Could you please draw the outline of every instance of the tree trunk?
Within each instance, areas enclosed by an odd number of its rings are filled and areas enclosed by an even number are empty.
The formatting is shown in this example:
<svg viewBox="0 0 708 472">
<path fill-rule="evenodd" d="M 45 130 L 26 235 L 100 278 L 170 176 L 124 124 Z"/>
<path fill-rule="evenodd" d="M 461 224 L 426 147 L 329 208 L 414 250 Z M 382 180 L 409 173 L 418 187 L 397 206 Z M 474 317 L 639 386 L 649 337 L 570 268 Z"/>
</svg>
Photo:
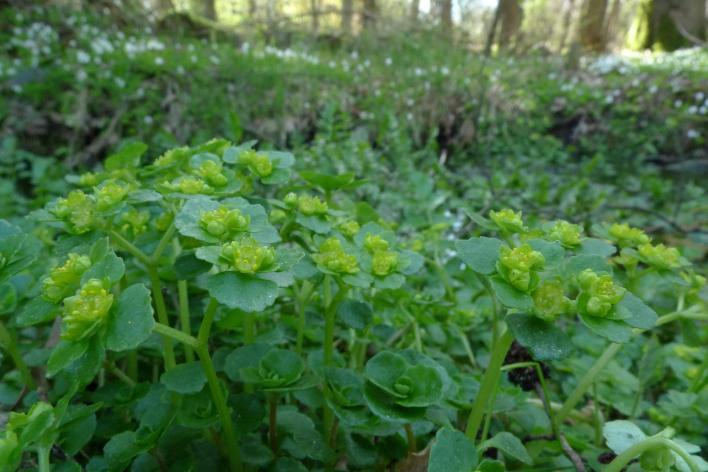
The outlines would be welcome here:
<svg viewBox="0 0 708 472">
<path fill-rule="evenodd" d="M 217 20 L 217 16 L 215 4 L 215 0 L 192 0 L 192 6 L 193 10 L 199 15 L 210 20 L 215 21 Z"/>
<path fill-rule="evenodd" d="M 419 17 L 420 4 L 420 0 L 412 0 L 411 5 L 411 19 L 414 24 L 418 21 Z"/>
<path fill-rule="evenodd" d="M 378 6 L 376 0 L 363 0 L 362 21 L 363 26 L 365 30 L 371 30 L 375 29 L 378 16 Z"/>
<path fill-rule="evenodd" d="M 315 34 L 319 32 L 319 0 L 310 0 L 310 6 L 311 22 L 312 30 Z"/>
<path fill-rule="evenodd" d="M 443 33 L 447 36 L 451 38 L 453 21 L 452 18 L 452 0 L 439 0 L 439 4 L 440 22 Z"/>
<path fill-rule="evenodd" d="M 503 0 L 499 0 L 489 29 L 485 45 L 484 51 L 484 55 L 488 57 L 490 56 L 496 34 L 496 32 L 499 22 L 501 16 Z"/>
<path fill-rule="evenodd" d="M 572 14 L 574 10 L 574 6 L 575 0 L 568 0 L 564 16 L 563 21 L 561 36 L 559 44 L 559 52 L 562 52 L 565 47 L 569 32 L 572 18 Z"/>
<path fill-rule="evenodd" d="M 516 38 L 521 26 L 523 19 L 523 10 L 518 0 L 501 0 L 499 5 L 502 5 L 501 18 L 501 26 L 499 38 L 499 49 L 507 49 Z"/>
<path fill-rule="evenodd" d="M 585 0 L 581 14 L 579 29 L 579 41 L 585 50 L 600 52 L 605 49 L 606 39 L 604 36 L 604 26 L 608 0 Z"/>
<path fill-rule="evenodd" d="M 248 3 L 248 7 L 249 19 L 254 20 L 257 13 L 257 0 L 249 0 Z"/>
<path fill-rule="evenodd" d="M 614 0 L 605 19 L 604 32 L 605 44 L 610 43 L 615 37 L 617 33 L 617 25 L 621 8 L 621 0 Z"/>
<path fill-rule="evenodd" d="M 706 27 L 705 16 L 706 0 L 641 0 L 629 33 L 629 47 L 636 50 L 649 49 L 664 51 L 671 51 L 684 47 L 701 44 L 706 38 Z"/>
<path fill-rule="evenodd" d="M 342 0 L 341 26 L 342 31 L 346 35 L 351 35 L 352 31 L 353 23 L 353 0 Z"/>
</svg>

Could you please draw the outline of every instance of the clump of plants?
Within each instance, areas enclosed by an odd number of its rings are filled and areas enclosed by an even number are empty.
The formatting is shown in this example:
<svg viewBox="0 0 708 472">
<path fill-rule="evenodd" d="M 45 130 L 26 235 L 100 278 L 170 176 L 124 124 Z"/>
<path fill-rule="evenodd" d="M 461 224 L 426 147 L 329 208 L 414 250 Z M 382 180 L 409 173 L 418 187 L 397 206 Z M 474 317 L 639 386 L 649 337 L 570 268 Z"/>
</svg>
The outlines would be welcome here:
<svg viewBox="0 0 708 472">
<path fill-rule="evenodd" d="M 0 439 L 0 465 L 7 469 L 72 470 L 154 470 L 180 467 L 221 470 L 380 470 L 418 466 L 433 471 L 518 470 L 537 465 L 587 467 L 605 448 L 600 439 L 585 439 L 585 431 L 602 426 L 602 420 L 580 408 L 621 348 L 673 321 L 706 320 L 701 291 L 705 282 L 675 248 L 653 243 L 643 231 L 626 225 L 598 225 L 588 237 L 580 226 L 564 221 L 531 223 L 509 208 L 469 217 L 482 234 L 455 241 L 456 259 L 441 260 L 437 248 L 447 242 L 439 224 L 426 229 L 427 239 L 396 233 L 397 221 L 387 221 L 352 194 L 362 183 L 351 174 L 293 173 L 294 155 L 218 139 L 196 146 L 171 149 L 152 162 L 142 162 L 147 146 L 133 142 L 105 160 L 102 170 L 68 178 L 77 187 L 16 226 L 0 221 L 1 343 L 7 355 L 3 383 L 15 401 Z M 673 438 L 668 431 L 617 445 L 608 435 L 614 423 L 604 424 L 608 445 L 617 455 L 607 470 L 619 470 L 635 457 L 659 470 L 708 470 L 695 445 Z M 588 331 L 598 349 L 589 369 L 576 380 L 561 367 L 579 353 L 573 337 Z M 688 392 L 705 387 L 705 363 L 687 361 L 688 367 L 701 366 L 689 377 Z M 571 377 L 572 390 L 566 393 L 554 375 Z M 530 407 L 535 423 L 521 421 Z"/>
</svg>

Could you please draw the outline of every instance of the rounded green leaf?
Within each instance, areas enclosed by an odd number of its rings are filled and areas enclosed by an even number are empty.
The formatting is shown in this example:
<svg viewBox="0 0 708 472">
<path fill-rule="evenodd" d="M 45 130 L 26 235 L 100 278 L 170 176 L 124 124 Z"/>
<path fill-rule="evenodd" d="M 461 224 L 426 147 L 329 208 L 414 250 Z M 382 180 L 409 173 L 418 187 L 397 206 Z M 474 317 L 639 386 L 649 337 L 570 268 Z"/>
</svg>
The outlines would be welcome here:
<svg viewBox="0 0 708 472">
<path fill-rule="evenodd" d="M 486 275 L 496 272 L 496 263 L 499 258 L 499 252 L 504 243 L 500 240 L 495 238 L 481 237 L 476 237 L 466 240 L 459 240 L 455 242 L 458 253 L 458 257 L 474 271 Z"/>
<path fill-rule="evenodd" d="M 437 432 L 433 445 L 431 449 L 428 467 L 428 472 L 468 472 L 473 470 L 477 464 L 477 454 L 474 445 L 465 434 L 457 430 L 452 429 L 448 427 L 444 427 Z"/>
<path fill-rule="evenodd" d="M 191 394 L 200 392 L 207 382 L 206 376 L 200 362 L 190 362 L 188 363 L 180 364 L 163 373 L 160 378 L 160 382 L 167 387 L 168 390 L 182 394 Z"/>
<path fill-rule="evenodd" d="M 535 360 L 540 361 L 558 360 L 567 357 L 571 352 L 573 348 L 572 344 L 567 336 L 558 328 L 553 324 L 540 319 L 531 315 L 520 313 L 515 313 L 507 316 L 505 320 L 518 343 L 527 348 L 531 353 Z"/>
<path fill-rule="evenodd" d="M 207 283 L 207 288 L 211 296 L 220 303 L 232 309 L 239 309 L 248 313 L 259 312 L 272 305 L 276 300 L 278 293 L 278 285 L 270 280 L 265 280 L 234 272 L 222 272 L 211 277 Z"/>
<path fill-rule="evenodd" d="M 150 336 L 155 323 L 153 317 L 153 311 L 149 290 L 142 284 L 135 284 L 122 291 L 109 315 L 106 339 L 106 348 L 115 351 L 122 351 L 134 349 Z"/>
</svg>

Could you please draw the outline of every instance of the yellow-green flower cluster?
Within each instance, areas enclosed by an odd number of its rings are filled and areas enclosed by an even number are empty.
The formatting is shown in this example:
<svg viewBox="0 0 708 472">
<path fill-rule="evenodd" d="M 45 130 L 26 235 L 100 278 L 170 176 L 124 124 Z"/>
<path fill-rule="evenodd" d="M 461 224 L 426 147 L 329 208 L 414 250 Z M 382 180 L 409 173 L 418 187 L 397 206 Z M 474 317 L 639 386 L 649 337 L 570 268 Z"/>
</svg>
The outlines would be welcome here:
<svg viewBox="0 0 708 472">
<path fill-rule="evenodd" d="M 319 248 L 319 253 L 313 255 L 313 260 L 318 264 L 330 271 L 341 274 L 353 274 L 359 271 L 357 259 L 354 255 L 346 253 L 342 246 L 341 241 L 335 237 L 330 237 L 321 244 Z"/>
<path fill-rule="evenodd" d="M 489 217 L 497 226 L 502 232 L 508 234 L 525 232 L 521 211 L 515 212 L 509 208 L 498 211 L 489 211 Z"/>
<path fill-rule="evenodd" d="M 643 261 L 652 266 L 662 269 L 668 270 L 677 268 L 681 266 L 681 256 L 678 250 L 673 247 L 668 247 L 663 244 L 652 245 L 648 243 L 639 246 L 638 249 L 639 254 Z"/>
<path fill-rule="evenodd" d="M 599 274 L 590 269 L 585 269 L 578 277 L 578 284 L 581 290 L 577 300 L 578 311 L 583 314 L 598 317 L 607 317 L 610 313 L 615 305 L 620 302 L 626 292 L 624 288 L 616 284 L 610 274 Z"/>
<path fill-rule="evenodd" d="M 79 190 L 74 190 L 69 193 L 66 198 L 62 198 L 58 200 L 55 206 L 51 211 L 57 218 L 65 222 L 69 232 L 77 234 L 85 233 L 93 229 L 96 222 L 95 211 L 95 204 L 90 196 Z"/>
<path fill-rule="evenodd" d="M 211 193 L 212 189 L 204 180 L 194 176 L 183 176 L 171 183 L 166 184 L 166 187 L 174 191 L 180 192 L 180 193 L 193 195 L 205 193 L 206 194 Z"/>
<path fill-rule="evenodd" d="M 535 250 L 529 244 L 524 244 L 516 248 L 512 249 L 506 246 L 502 247 L 499 261 L 497 264 L 497 270 L 504 279 L 517 289 L 526 292 L 534 288 L 538 282 L 538 276 L 536 272 L 542 269 L 545 263 L 545 258 L 541 253 Z"/>
<path fill-rule="evenodd" d="M 540 283 L 533 292 L 534 310 L 536 316 L 547 321 L 554 321 L 558 316 L 567 312 L 571 301 L 565 297 L 563 285 L 559 281 L 553 280 L 548 280 Z"/>
<path fill-rule="evenodd" d="M 399 260 L 398 254 L 396 252 L 389 250 L 389 242 L 380 236 L 369 233 L 364 240 L 364 246 L 372 256 L 372 270 L 373 274 L 382 277 L 388 275 L 396 270 Z"/>
<path fill-rule="evenodd" d="M 298 197 L 297 204 L 298 210 L 305 215 L 310 216 L 322 216 L 326 214 L 328 210 L 328 206 L 326 202 L 315 196 L 302 195 Z"/>
<path fill-rule="evenodd" d="M 215 237 L 222 238 L 230 237 L 239 232 L 247 231 L 250 223 L 250 216 L 241 214 L 243 213 L 237 209 L 229 209 L 225 206 L 221 206 L 214 210 L 207 211 L 201 214 L 200 225 L 206 232 Z"/>
<path fill-rule="evenodd" d="M 234 241 L 223 245 L 221 251 L 221 259 L 236 271 L 245 274 L 253 274 L 270 269 L 275 265 L 275 252 L 272 247 L 262 246 L 251 237 L 244 237 L 238 241 Z"/>
<path fill-rule="evenodd" d="M 625 223 L 621 224 L 614 223 L 616 224 L 611 225 L 608 231 L 610 238 L 614 241 L 621 247 L 633 247 L 649 243 L 651 239 L 640 229 L 632 227 Z"/>
<path fill-rule="evenodd" d="M 560 220 L 553 225 L 547 235 L 548 239 L 554 241 L 558 241 L 565 247 L 572 248 L 581 244 L 581 230 L 580 226 L 570 223 L 566 221 Z"/>
<path fill-rule="evenodd" d="M 349 238 L 353 237 L 360 231 L 360 226 L 357 221 L 353 220 L 348 220 L 338 224 L 338 228 L 342 234 Z"/>
<path fill-rule="evenodd" d="M 113 302 L 113 295 L 106 290 L 99 279 L 90 279 L 78 290 L 74 296 L 69 297 L 64 300 L 63 319 L 64 324 L 61 336 L 64 340 L 79 341 L 92 335 L 105 321 Z"/>
<path fill-rule="evenodd" d="M 156 167 L 168 167 L 174 165 L 178 163 L 189 155 L 190 151 L 188 147 L 184 146 L 177 148 L 168 150 L 164 154 L 160 156 L 153 162 Z"/>
<path fill-rule="evenodd" d="M 252 150 L 248 150 L 240 154 L 239 159 L 239 163 L 248 167 L 250 171 L 262 178 L 270 176 L 273 172 L 273 162 L 265 155 Z"/>
<path fill-rule="evenodd" d="M 91 261 L 88 255 L 80 255 L 76 253 L 70 253 L 66 262 L 62 265 L 52 270 L 47 278 L 43 280 L 42 289 L 42 293 L 44 298 L 55 303 L 59 302 L 74 291 L 80 282 L 81 277 L 84 273 L 91 265 Z"/>
<path fill-rule="evenodd" d="M 96 208 L 100 211 L 106 211 L 111 209 L 120 204 L 130 191 L 129 186 L 115 180 L 110 180 L 95 190 Z"/>
<path fill-rule="evenodd" d="M 150 220 L 150 213 L 146 210 L 138 210 L 134 208 L 130 208 L 129 210 L 121 215 L 121 221 L 122 225 L 121 228 L 124 233 L 131 232 L 133 236 L 143 233 L 147 228 L 148 223 Z"/>
<path fill-rule="evenodd" d="M 228 183 L 228 179 L 222 172 L 222 167 L 221 163 L 213 160 L 204 160 L 195 171 L 195 174 L 205 180 L 210 185 L 214 187 L 223 187 Z"/>
<path fill-rule="evenodd" d="M 85 187 L 92 187 L 96 186 L 99 182 L 99 176 L 95 173 L 91 172 L 87 172 L 79 176 L 78 185 Z"/>
</svg>

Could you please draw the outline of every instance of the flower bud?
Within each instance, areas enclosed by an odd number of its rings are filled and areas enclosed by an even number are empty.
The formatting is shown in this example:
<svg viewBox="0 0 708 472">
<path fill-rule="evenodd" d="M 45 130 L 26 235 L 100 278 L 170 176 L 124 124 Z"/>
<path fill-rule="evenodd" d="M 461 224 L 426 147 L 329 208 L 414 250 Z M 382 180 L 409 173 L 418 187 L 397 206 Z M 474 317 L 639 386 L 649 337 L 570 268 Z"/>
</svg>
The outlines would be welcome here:
<svg viewBox="0 0 708 472">
<path fill-rule="evenodd" d="M 52 302 L 57 303 L 74 291 L 80 282 L 81 276 L 91 265 L 90 257 L 86 255 L 80 255 L 76 253 L 70 253 L 65 263 L 61 266 L 54 268 L 50 273 L 48 277 L 43 280 L 42 285 L 42 294 L 45 299 Z"/>
<path fill-rule="evenodd" d="M 125 234 L 129 231 L 132 232 L 133 236 L 138 235 L 146 231 L 148 223 L 150 219 L 150 213 L 146 210 L 140 211 L 134 208 L 130 208 L 129 210 L 121 215 L 121 221 L 123 224 L 121 229 Z"/>
<path fill-rule="evenodd" d="M 579 245 L 581 241 L 580 239 L 581 231 L 580 226 L 562 220 L 556 222 L 550 230 L 547 237 L 549 240 L 558 241 L 565 247 L 572 248 Z"/>
<path fill-rule="evenodd" d="M 240 154 L 239 159 L 239 163 L 248 167 L 250 171 L 262 178 L 267 177 L 273 173 L 273 165 L 270 159 L 265 155 L 252 150 L 248 150 Z"/>
<path fill-rule="evenodd" d="M 113 208 L 123 201 L 129 191 L 129 187 L 113 180 L 111 180 L 95 190 L 96 204 L 96 208 L 100 211 L 106 211 Z"/>
<path fill-rule="evenodd" d="M 316 196 L 302 195 L 298 199 L 298 210 L 305 215 L 310 216 L 321 216 L 326 214 L 328 210 L 328 204 Z"/>
<path fill-rule="evenodd" d="M 103 323 L 113 302 L 113 295 L 106 290 L 100 280 L 90 279 L 78 290 L 74 296 L 69 297 L 64 300 L 63 319 L 64 324 L 61 335 L 62 339 L 73 341 L 79 341 L 92 335 Z"/>
<path fill-rule="evenodd" d="M 228 183 L 227 177 L 222 174 L 222 167 L 221 163 L 211 160 L 205 160 L 195 172 L 199 176 L 203 178 L 210 185 L 216 187 L 222 187 Z"/>
<path fill-rule="evenodd" d="M 252 237 L 246 237 L 240 240 L 227 243 L 222 246 L 221 257 L 231 267 L 238 272 L 246 274 L 254 274 L 261 271 L 271 269 L 275 263 L 275 253 L 272 248 L 259 245 Z"/>
<path fill-rule="evenodd" d="M 569 301 L 565 296 L 563 286 L 559 281 L 545 281 L 540 283 L 533 293 L 534 309 L 536 316 L 547 321 L 553 321 L 560 315 L 566 312 L 569 306 Z"/>
<path fill-rule="evenodd" d="M 637 228 L 633 228 L 626 224 L 616 224 L 611 225 L 608 231 L 610 238 L 614 241 L 621 247 L 633 247 L 649 243 L 650 239 L 643 231 Z"/>
<path fill-rule="evenodd" d="M 673 247 L 668 247 L 663 244 L 653 245 L 647 243 L 639 246 L 638 249 L 639 254 L 642 260 L 648 264 L 660 269 L 669 270 L 681 267 L 681 256 L 678 250 Z"/>
<path fill-rule="evenodd" d="M 206 232 L 215 237 L 223 238 L 230 237 L 239 232 L 247 231 L 250 223 L 250 217 L 241 213 L 238 209 L 229 209 L 224 206 L 218 207 L 220 208 L 202 213 L 200 220 L 200 225 Z"/>
<path fill-rule="evenodd" d="M 293 208 L 297 205 L 298 201 L 298 199 L 297 195 L 293 192 L 289 192 L 284 198 L 284 203 L 289 207 Z"/>
<path fill-rule="evenodd" d="M 57 218 L 65 222 L 68 231 L 75 234 L 81 234 L 90 231 L 94 226 L 96 222 L 95 213 L 95 206 L 94 202 L 90 196 L 79 190 L 74 190 L 69 193 L 66 198 L 60 198 L 56 203 L 53 209 L 50 210 Z"/>
<path fill-rule="evenodd" d="M 545 258 L 540 252 L 536 251 L 527 243 L 521 246 L 513 249 L 505 246 L 501 247 L 501 255 L 497 266 L 497 270 L 504 279 L 517 289 L 522 291 L 527 292 L 535 286 L 538 281 L 537 271 L 542 269 L 545 263 Z"/>
<path fill-rule="evenodd" d="M 387 251 L 389 247 L 389 243 L 383 238 L 379 235 L 368 233 L 365 238 L 364 243 L 364 247 L 371 253 L 378 251 Z"/>
<path fill-rule="evenodd" d="M 598 317 L 607 317 L 610 313 L 616 304 L 620 302 L 626 292 L 624 288 L 614 283 L 611 275 L 607 274 L 598 274 L 590 269 L 585 269 L 577 278 L 581 292 L 578 297 L 577 302 L 578 310 L 583 314 Z"/>
<path fill-rule="evenodd" d="M 185 176 L 168 185 L 168 187 L 181 193 L 193 195 L 196 194 L 202 194 L 211 193 L 211 187 L 205 182 L 199 178 L 192 176 Z"/>
<path fill-rule="evenodd" d="M 509 234 L 516 233 L 520 233 L 525 231 L 521 211 L 517 212 L 507 208 L 508 209 L 503 209 L 498 212 L 494 211 L 489 211 L 489 217 L 503 233 Z"/>
<path fill-rule="evenodd" d="M 319 248 L 319 253 L 313 256 L 314 261 L 329 271 L 342 274 L 353 274 L 359 271 L 358 263 L 355 256 L 345 252 L 339 239 L 335 237 L 331 237 L 324 241 Z"/>
<path fill-rule="evenodd" d="M 398 254 L 392 251 L 382 250 L 374 251 L 372 258 L 372 271 L 375 275 L 383 277 L 395 271 L 397 267 L 399 259 L 398 258 Z"/>
</svg>

